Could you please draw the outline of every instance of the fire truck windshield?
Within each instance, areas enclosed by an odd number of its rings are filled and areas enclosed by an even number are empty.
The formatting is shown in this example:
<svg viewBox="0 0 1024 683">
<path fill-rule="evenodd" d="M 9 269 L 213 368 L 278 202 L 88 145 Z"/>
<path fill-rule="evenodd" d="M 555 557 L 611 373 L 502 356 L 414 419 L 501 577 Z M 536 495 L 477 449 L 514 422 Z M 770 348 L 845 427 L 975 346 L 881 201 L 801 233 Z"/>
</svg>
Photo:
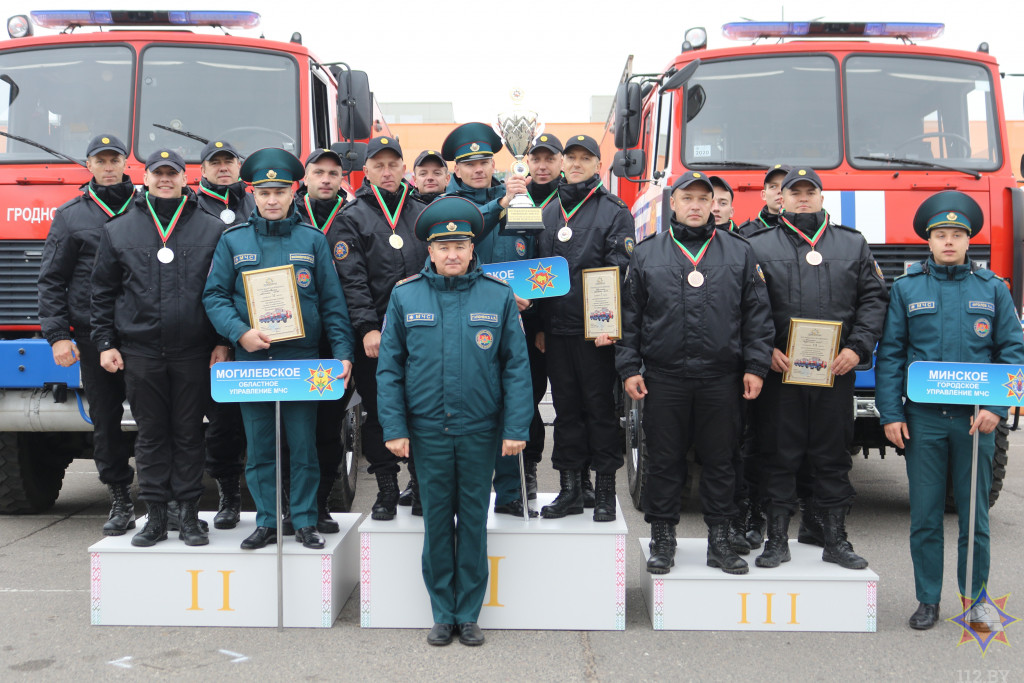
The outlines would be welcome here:
<svg viewBox="0 0 1024 683">
<path fill-rule="evenodd" d="M 189 162 L 198 162 L 203 142 L 153 126 L 159 124 L 208 139 L 222 138 L 232 144 L 244 155 L 263 147 L 279 147 L 294 153 L 299 153 L 298 67 L 296 61 L 287 56 L 252 50 L 160 45 L 147 47 L 142 53 L 138 92 L 139 96 L 136 145 L 136 154 L 141 160 L 162 147 L 174 148 Z"/>
<path fill-rule="evenodd" d="M 32 140 L 78 159 L 84 159 L 88 140 L 100 133 L 113 134 L 127 141 L 131 106 L 131 75 L 133 71 L 133 54 L 130 48 L 118 44 L 0 52 L 0 129 Z M 0 163 L 71 163 L 24 143 L 0 137 Z"/>
<path fill-rule="evenodd" d="M 853 167 L 864 168 L 900 166 L 899 159 L 944 164 L 965 169 L 993 171 L 1001 165 L 999 136 L 994 115 L 995 105 L 989 71 L 979 65 L 955 61 L 894 56 L 854 55 L 845 60 L 844 70 L 847 117 L 847 154 Z M 892 164 L 886 158 L 898 160 Z"/>
</svg>

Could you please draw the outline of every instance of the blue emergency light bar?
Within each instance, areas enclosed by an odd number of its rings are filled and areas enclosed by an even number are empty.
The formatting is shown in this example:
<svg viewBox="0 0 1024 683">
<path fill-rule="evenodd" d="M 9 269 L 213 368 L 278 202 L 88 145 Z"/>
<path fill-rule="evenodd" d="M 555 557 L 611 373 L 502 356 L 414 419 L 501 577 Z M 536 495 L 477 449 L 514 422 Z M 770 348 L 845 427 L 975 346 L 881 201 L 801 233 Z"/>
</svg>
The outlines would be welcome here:
<svg viewBox="0 0 1024 683">
<path fill-rule="evenodd" d="M 944 30 L 943 23 L 897 22 L 732 22 L 722 26 L 724 36 L 734 40 L 754 40 L 760 38 L 824 38 L 847 37 L 888 37 L 904 39 L 929 40 L 941 36 Z"/>
<path fill-rule="evenodd" d="M 235 29 L 254 29 L 260 24 L 260 13 L 244 11 L 155 11 L 133 10 L 46 10 L 30 12 L 32 19 L 38 26 L 51 29 L 63 29 L 73 26 L 106 26 L 111 27 L 131 25 L 136 26 L 205 26 Z"/>
</svg>

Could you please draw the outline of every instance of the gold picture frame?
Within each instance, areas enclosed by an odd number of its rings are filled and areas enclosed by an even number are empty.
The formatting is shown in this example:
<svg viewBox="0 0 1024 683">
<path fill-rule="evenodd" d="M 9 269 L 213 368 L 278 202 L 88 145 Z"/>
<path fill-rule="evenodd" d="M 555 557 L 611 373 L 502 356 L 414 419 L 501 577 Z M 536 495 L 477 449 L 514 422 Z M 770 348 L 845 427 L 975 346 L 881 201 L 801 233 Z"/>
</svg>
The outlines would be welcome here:
<svg viewBox="0 0 1024 683">
<path fill-rule="evenodd" d="M 242 272 L 242 276 L 251 327 L 266 334 L 272 342 L 301 338 L 305 336 L 294 265 L 289 265 Z"/>
<path fill-rule="evenodd" d="M 782 383 L 824 387 L 833 387 L 835 376 L 831 369 L 831 364 L 838 354 L 843 322 L 837 321 L 791 318 L 786 353 L 792 367 L 783 374 Z"/>
<path fill-rule="evenodd" d="M 607 334 L 613 339 L 621 339 L 621 301 L 619 267 L 614 266 L 601 268 L 583 269 L 582 274 L 584 329 L 584 337 L 591 340 L 602 334 Z"/>
</svg>

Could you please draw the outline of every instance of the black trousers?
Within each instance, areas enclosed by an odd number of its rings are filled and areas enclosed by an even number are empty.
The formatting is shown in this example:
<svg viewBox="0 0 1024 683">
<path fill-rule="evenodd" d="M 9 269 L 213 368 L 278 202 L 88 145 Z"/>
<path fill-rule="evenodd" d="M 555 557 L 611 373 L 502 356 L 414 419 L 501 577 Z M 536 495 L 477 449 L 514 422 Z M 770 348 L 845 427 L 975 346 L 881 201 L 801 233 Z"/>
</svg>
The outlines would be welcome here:
<svg viewBox="0 0 1024 683">
<path fill-rule="evenodd" d="M 202 481 L 204 460 L 203 437 L 203 419 L 210 393 L 209 356 L 184 359 L 172 358 L 156 359 L 133 355 L 124 357 L 127 394 L 138 428 L 135 453 L 141 499 L 150 502 L 186 501 L 198 498 L 203 490 Z"/>
<path fill-rule="evenodd" d="M 362 424 L 362 440 L 363 452 L 369 465 L 368 472 L 374 475 L 378 472 L 387 473 L 398 473 L 400 469 L 398 458 L 388 450 L 384 444 L 383 431 L 378 419 L 377 406 L 377 383 L 376 379 L 377 359 L 366 357 L 361 340 L 354 343 L 355 352 L 354 372 L 356 387 L 362 399 L 366 415 Z"/>
<path fill-rule="evenodd" d="M 340 399 L 328 401 L 319 401 L 317 405 L 316 428 L 316 447 L 320 473 L 321 488 L 329 488 L 337 478 L 344 454 L 344 449 L 341 438 L 341 434 L 347 406 L 353 391 L 354 383 L 350 381 L 349 387 Z"/>
<path fill-rule="evenodd" d="M 245 436 L 239 403 L 220 403 L 209 398 L 206 410 L 206 415 L 208 422 L 205 435 L 205 464 L 206 472 L 215 479 L 226 478 L 239 478 L 245 469 L 244 462 Z"/>
<path fill-rule="evenodd" d="M 134 478 L 134 471 L 129 462 L 131 455 L 130 440 L 120 428 L 124 412 L 123 405 L 126 395 L 124 372 L 109 373 L 100 366 L 98 350 L 88 337 L 77 337 L 75 341 L 80 355 L 80 370 L 84 386 L 84 392 L 89 405 L 89 417 L 93 424 L 93 443 L 94 457 L 100 481 L 107 485 L 130 485 Z"/>
<path fill-rule="evenodd" d="M 708 526 L 725 522 L 738 513 L 734 501 L 735 474 L 734 461 L 740 436 L 742 383 L 739 375 L 702 379 L 684 379 L 647 373 L 644 379 L 648 392 L 644 404 L 643 423 L 648 453 L 647 478 L 642 503 L 646 521 L 664 520 L 676 525 L 679 521 L 682 491 L 687 471 L 686 454 L 692 444 L 703 465 L 699 487 L 704 519 Z"/>
<path fill-rule="evenodd" d="M 810 499 L 815 506 L 826 509 L 850 504 L 856 494 L 848 476 L 852 463 L 849 447 L 853 437 L 854 422 L 853 403 L 855 377 L 853 372 L 835 378 L 834 387 L 828 388 L 783 384 L 780 373 L 769 372 L 756 406 L 757 429 L 762 460 L 763 499 L 770 506 L 793 513 L 797 508 L 797 477 L 802 467 L 807 467 L 810 477 Z"/>
<path fill-rule="evenodd" d="M 526 335 L 533 392 L 534 412 L 529 431 L 529 439 L 524 450 L 524 461 L 529 462 L 541 462 L 545 441 L 545 427 L 539 411 L 539 405 L 547 391 L 548 381 L 545 353 L 540 352 L 535 345 L 536 334 L 541 331 L 540 321 L 524 322 Z"/>
<path fill-rule="evenodd" d="M 623 453 L 613 395 L 613 385 L 618 380 L 614 364 L 614 347 L 610 346 L 599 348 L 581 335 L 550 335 L 546 336 L 546 361 L 556 415 L 553 432 L 554 440 L 552 463 L 556 470 L 582 470 L 590 460 L 592 469 L 601 474 L 612 474 L 623 466 Z"/>
</svg>

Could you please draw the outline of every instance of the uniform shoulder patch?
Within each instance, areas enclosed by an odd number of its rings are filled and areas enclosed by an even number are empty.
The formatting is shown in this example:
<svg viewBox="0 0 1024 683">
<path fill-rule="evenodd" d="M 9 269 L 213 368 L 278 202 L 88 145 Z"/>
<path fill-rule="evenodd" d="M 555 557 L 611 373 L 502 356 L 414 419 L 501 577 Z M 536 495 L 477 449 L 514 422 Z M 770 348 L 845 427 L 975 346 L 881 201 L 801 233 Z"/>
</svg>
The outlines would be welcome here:
<svg viewBox="0 0 1024 683">
<path fill-rule="evenodd" d="M 340 240 L 334 247 L 333 252 L 333 256 L 335 260 L 340 261 L 344 260 L 348 256 L 350 252 L 348 244 L 344 240 Z"/>
<path fill-rule="evenodd" d="M 422 273 L 418 273 L 401 280 L 396 283 L 395 286 L 396 287 L 400 286 L 419 279 L 422 277 Z"/>
<path fill-rule="evenodd" d="M 879 279 L 884 282 L 885 278 L 883 272 L 878 263 L 876 259 L 873 259 L 873 263 L 875 272 Z"/>
<path fill-rule="evenodd" d="M 634 250 L 635 246 L 635 240 L 628 237 L 624 239 L 624 245 L 627 253 L 632 254 Z"/>
<path fill-rule="evenodd" d="M 757 274 L 760 278 L 762 282 L 766 282 L 765 276 L 763 271 L 761 267 L 758 263 L 755 263 L 755 269 Z"/>
</svg>

